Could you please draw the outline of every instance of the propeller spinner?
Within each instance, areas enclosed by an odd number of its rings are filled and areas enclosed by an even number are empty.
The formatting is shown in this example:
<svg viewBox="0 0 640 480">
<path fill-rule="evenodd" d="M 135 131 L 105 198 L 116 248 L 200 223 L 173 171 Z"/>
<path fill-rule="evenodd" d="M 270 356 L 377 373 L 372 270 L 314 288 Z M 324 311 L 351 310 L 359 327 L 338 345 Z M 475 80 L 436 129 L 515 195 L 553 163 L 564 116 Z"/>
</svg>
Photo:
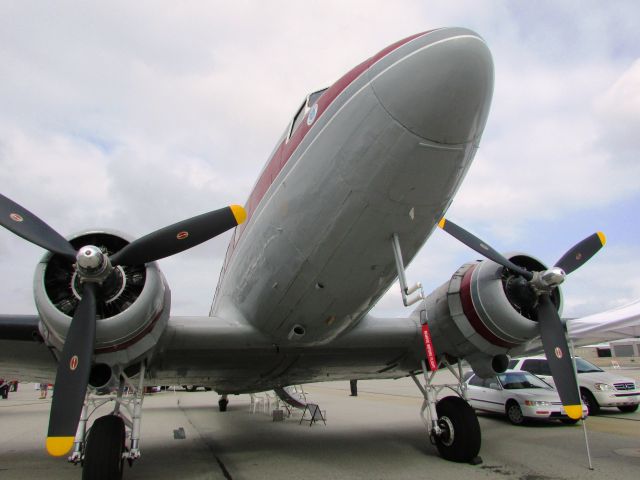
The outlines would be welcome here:
<svg viewBox="0 0 640 480">
<path fill-rule="evenodd" d="M 550 296 L 553 290 L 564 281 L 566 275 L 574 271 L 585 263 L 605 245 L 606 239 L 602 232 L 598 232 L 581 241 L 564 254 L 552 268 L 538 272 L 531 272 L 515 264 L 474 235 L 452 222 L 443 218 L 438 225 L 449 234 L 485 257 L 501 265 L 515 274 L 516 280 L 512 282 L 512 295 L 529 300 L 539 325 L 541 339 L 554 381 L 564 408 L 568 416 L 573 419 L 581 419 L 582 411 L 579 391 L 562 322 Z"/>
<path fill-rule="evenodd" d="M 55 395 L 52 402 L 46 448 L 52 456 L 61 456 L 67 453 L 73 445 L 78 423 L 88 384 L 96 335 L 96 294 L 118 265 L 140 265 L 176 254 L 206 241 L 244 222 L 247 216 L 243 206 L 234 205 L 193 217 L 155 231 L 130 243 L 110 257 L 96 246 L 88 245 L 76 250 L 68 241 L 38 217 L 0 193 L 0 224 L 17 235 L 73 262 L 80 281 L 81 300 L 73 316 L 59 360 L 55 383 Z"/>
</svg>

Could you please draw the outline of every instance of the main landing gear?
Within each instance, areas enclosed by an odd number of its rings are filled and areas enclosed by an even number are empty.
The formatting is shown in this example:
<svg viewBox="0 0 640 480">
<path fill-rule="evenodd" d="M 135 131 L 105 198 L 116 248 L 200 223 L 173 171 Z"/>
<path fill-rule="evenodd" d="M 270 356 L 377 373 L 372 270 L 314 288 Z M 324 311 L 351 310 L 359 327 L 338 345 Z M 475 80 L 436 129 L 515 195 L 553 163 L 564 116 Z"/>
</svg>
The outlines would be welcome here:
<svg viewBox="0 0 640 480">
<path fill-rule="evenodd" d="M 420 412 L 431 441 L 437 448 L 442 457 L 451 461 L 477 464 L 483 462 L 478 455 L 481 444 L 481 436 L 480 427 L 475 413 L 466 400 L 466 386 L 462 378 L 462 371 L 459 361 L 457 373 L 451 366 L 445 358 L 441 358 L 435 369 L 429 373 L 424 358 L 421 363 L 425 381 L 424 387 L 414 373 L 410 375 L 424 396 L 424 401 Z M 392 249 L 395 259 L 403 302 L 406 307 L 420 301 L 426 302 L 422 286 L 419 282 L 410 288 L 407 283 L 398 234 L 394 233 L 392 237 Z M 457 378 L 457 385 L 433 385 L 432 381 L 439 368 L 446 367 Z M 438 401 L 436 396 L 445 388 L 449 388 L 458 395 L 445 397 Z M 432 348 L 431 341 L 425 338 L 429 336 L 427 331 L 423 336 L 427 353 L 431 350 L 435 363 L 435 353 Z M 420 313 L 422 325 L 426 324 L 426 303 Z"/>
<path fill-rule="evenodd" d="M 93 395 L 88 392 L 84 403 L 72 453 L 68 460 L 75 464 L 81 464 L 83 468 L 82 475 L 82 480 L 120 480 L 123 474 L 124 460 L 128 462 L 130 467 L 141 454 L 139 447 L 140 431 L 144 390 L 145 363 L 140 368 L 139 379 L 136 386 L 123 372 L 120 378 L 120 382 L 117 392 L 107 395 Z M 112 413 L 98 418 L 87 431 L 87 423 L 90 417 L 96 410 L 110 402 L 114 402 Z"/>
<path fill-rule="evenodd" d="M 425 360 L 421 360 L 425 382 L 424 387 L 414 373 L 410 375 L 424 396 L 424 400 L 421 410 L 421 417 L 429 434 L 430 439 L 444 459 L 456 462 L 477 464 L 483 462 L 478 455 L 481 444 L 481 433 L 476 414 L 466 400 L 466 386 L 462 379 L 462 373 L 460 363 L 456 372 L 444 358 L 438 365 L 438 369 L 445 365 L 458 381 L 458 385 L 433 385 L 433 379 L 438 370 L 428 372 Z M 451 389 L 457 396 L 447 396 L 438 401 L 437 396 L 445 388 Z"/>
</svg>

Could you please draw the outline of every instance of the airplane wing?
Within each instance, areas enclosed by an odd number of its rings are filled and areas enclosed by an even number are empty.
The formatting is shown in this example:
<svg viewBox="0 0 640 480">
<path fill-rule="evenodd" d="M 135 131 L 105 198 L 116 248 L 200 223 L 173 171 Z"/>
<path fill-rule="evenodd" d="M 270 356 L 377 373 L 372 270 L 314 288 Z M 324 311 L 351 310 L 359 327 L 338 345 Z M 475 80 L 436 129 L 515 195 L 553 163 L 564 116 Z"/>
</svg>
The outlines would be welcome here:
<svg viewBox="0 0 640 480">
<path fill-rule="evenodd" d="M 276 346 L 266 337 L 246 323 L 218 318 L 220 317 L 170 317 L 165 332 L 149 365 L 146 385 L 172 385 L 195 384 L 210 386 L 219 393 L 242 393 L 268 390 L 278 387 L 327 380 L 378 378 L 396 378 L 408 375 L 419 366 L 420 328 L 416 318 L 379 318 L 368 316 L 357 326 L 338 340 L 329 344 L 306 348 L 284 348 Z M 43 342 L 38 327 L 39 317 L 34 315 L 1 315 L 0 320 L 0 370 L 7 378 L 17 378 L 23 381 L 54 381 L 58 360 Z"/>
<path fill-rule="evenodd" d="M 38 329 L 39 317 L 35 315 L 0 315 L 0 373 L 7 378 L 30 382 L 52 382 L 55 377 L 57 362 L 56 358 L 43 342 Z"/>
</svg>

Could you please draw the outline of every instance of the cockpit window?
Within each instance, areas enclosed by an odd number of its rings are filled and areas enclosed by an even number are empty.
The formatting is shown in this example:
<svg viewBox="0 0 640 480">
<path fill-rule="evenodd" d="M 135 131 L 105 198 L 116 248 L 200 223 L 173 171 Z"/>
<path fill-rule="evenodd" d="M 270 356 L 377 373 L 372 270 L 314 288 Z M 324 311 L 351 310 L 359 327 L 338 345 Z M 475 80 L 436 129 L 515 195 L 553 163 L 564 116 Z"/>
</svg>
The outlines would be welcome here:
<svg viewBox="0 0 640 480">
<path fill-rule="evenodd" d="M 291 130 L 290 129 L 289 138 L 291 135 L 297 128 L 301 122 L 304 116 L 308 109 L 306 102 L 301 105 L 294 118 Z"/>
<path fill-rule="evenodd" d="M 310 108 L 311 108 L 328 88 L 325 88 L 318 91 L 311 93 L 308 97 L 307 105 L 309 109 Z"/>
<path fill-rule="evenodd" d="M 287 139 L 288 140 L 301 123 L 306 114 L 310 109 L 327 89 L 328 88 L 324 88 L 308 95 L 303 103 L 297 111 L 292 122 Z"/>
</svg>

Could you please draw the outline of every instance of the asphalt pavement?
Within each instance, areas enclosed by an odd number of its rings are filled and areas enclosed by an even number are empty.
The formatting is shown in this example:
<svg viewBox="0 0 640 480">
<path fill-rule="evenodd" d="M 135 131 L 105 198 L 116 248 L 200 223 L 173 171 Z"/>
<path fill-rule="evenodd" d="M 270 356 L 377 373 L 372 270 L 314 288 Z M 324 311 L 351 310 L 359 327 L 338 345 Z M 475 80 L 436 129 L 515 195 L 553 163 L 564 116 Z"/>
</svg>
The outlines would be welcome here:
<svg viewBox="0 0 640 480">
<path fill-rule="evenodd" d="M 227 412 L 219 412 L 215 392 L 187 392 L 180 389 L 145 396 L 141 443 L 142 457 L 130 468 L 126 466 L 124 479 L 268 479 L 435 479 L 516 479 L 520 480 L 583 479 L 613 480 L 638 478 L 640 470 L 640 412 L 624 414 L 615 409 L 605 410 L 603 415 L 587 419 L 587 429 L 594 470 L 589 470 L 582 424 L 569 426 L 558 423 L 537 423 L 520 427 L 512 426 L 503 416 L 479 416 L 482 432 L 481 465 L 457 464 L 442 460 L 429 441 L 419 415 L 422 397 L 410 379 L 358 382 L 358 397 L 350 397 L 349 382 L 331 382 L 304 386 L 309 401 L 319 404 L 326 413 L 327 424 L 299 424 L 300 411 L 280 422 L 274 422 L 269 414 L 259 411 L 251 413 L 249 395 L 231 396 Z M 32 385 L 21 385 L 19 391 L 0 401 L 0 480 L 21 480 L 33 478 L 52 480 L 81 478 L 81 468 L 47 456 L 44 447 L 51 398 L 42 401 Z M 640 380 L 640 370 L 625 373 Z"/>
</svg>

